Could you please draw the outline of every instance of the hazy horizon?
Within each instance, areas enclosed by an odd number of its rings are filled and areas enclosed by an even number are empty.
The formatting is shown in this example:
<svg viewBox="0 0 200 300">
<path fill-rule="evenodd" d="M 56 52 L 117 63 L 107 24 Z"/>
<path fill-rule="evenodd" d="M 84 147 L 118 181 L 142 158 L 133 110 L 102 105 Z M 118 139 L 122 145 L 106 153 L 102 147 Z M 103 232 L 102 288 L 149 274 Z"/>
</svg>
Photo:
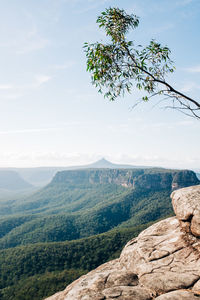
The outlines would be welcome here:
<svg viewBox="0 0 200 300">
<path fill-rule="evenodd" d="M 143 168 L 147 167 L 148 168 L 156 168 L 175 169 L 189 169 L 193 170 L 197 172 L 200 172 L 200 169 L 198 168 L 179 168 L 175 166 L 174 167 L 170 167 L 161 165 L 145 165 L 137 164 L 125 163 L 116 161 L 108 160 L 103 157 L 99 159 L 94 161 L 95 160 L 87 162 L 89 163 L 84 163 L 80 164 L 76 163 L 69 165 L 47 165 L 29 166 L 24 167 L 22 166 L 14 166 L 4 167 L 0 167 L 0 169 L 27 169 L 48 168 L 63 168 L 80 167 L 89 166 L 99 162 L 102 160 L 106 160 L 107 162 L 117 166 L 117 165 L 122 166 L 134 167 Z M 102 167 L 98 167 L 96 168 L 100 168 Z"/>
</svg>

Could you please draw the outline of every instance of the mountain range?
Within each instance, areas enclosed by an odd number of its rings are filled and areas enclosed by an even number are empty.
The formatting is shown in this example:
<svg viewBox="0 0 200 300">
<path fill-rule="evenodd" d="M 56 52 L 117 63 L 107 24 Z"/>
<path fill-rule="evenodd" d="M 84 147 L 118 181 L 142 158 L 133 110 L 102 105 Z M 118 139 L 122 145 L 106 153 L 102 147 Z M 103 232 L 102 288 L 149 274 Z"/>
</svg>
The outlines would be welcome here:
<svg viewBox="0 0 200 300">
<path fill-rule="evenodd" d="M 95 169 L 97 168 L 106 169 L 147 169 L 153 167 L 147 166 L 134 165 L 122 164 L 116 164 L 109 161 L 104 158 L 90 164 L 85 165 L 81 165 L 66 167 L 50 167 L 16 168 L 0 168 L 0 199 L 2 194 L 4 194 L 8 191 L 14 191 L 18 190 L 29 189 L 33 187 L 33 186 L 37 187 L 44 186 L 50 182 L 57 172 L 67 170 Z M 200 175 L 198 170 L 196 170 L 197 177 L 200 179 Z M 1 184 L 1 178 L 5 178 Z M 10 174 L 10 179 L 8 175 L 8 174 Z M 16 182 L 13 184 L 13 180 Z M 161 169 L 163 168 L 158 168 Z"/>
<path fill-rule="evenodd" d="M 123 169 L 136 168 L 147 168 L 149 167 L 141 166 L 137 166 L 118 164 L 111 163 L 111 162 L 103 158 L 93 163 L 86 165 L 81 165 L 66 167 L 47 167 L 25 168 L 0 168 L 0 172 L 7 171 L 14 171 L 18 173 L 24 180 L 35 186 L 41 186 L 49 183 L 55 174 L 59 171 L 67 170 L 86 169 L 101 168 L 120 169 L 125 168 Z"/>
<path fill-rule="evenodd" d="M 171 170 L 154 168 L 150 169 L 93 169 L 71 170 L 58 172 L 49 184 L 31 195 L 12 200 L 0 202 L 0 214 L 1 218 L 0 223 L 0 248 L 7 248 L 29 243 L 59 241 L 77 239 L 108 231 L 116 226 L 128 224 L 134 226 L 140 225 L 157 219 L 163 217 L 171 212 L 171 203 L 169 197 L 171 190 L 183 187 L 198 184 L 199 182 L 194 172 L 186 170 Z"/>
</svg>

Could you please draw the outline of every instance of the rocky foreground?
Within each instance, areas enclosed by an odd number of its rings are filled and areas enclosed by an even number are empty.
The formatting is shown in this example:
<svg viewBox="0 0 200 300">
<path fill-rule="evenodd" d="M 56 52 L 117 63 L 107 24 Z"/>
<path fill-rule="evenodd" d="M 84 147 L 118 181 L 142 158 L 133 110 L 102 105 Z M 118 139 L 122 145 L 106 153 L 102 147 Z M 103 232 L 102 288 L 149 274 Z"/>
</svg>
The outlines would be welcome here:
<svg viewBox="0 0 200 300">
<path fill-rule="evenodd" d="M 65 290 L 54 295 L 46 299 L 51 300 L 101 300 L 105 299 L 114 300 L 148 300 L 152 299 L 161 300 L 200 300 L 200 185 L 178 190 L 172 193 L 172 202 L 176 217 L 166 219 L 157 223 L 145 230 L 136 238 L 128 242 L 121 254 L 120 258 L 104 264 L 80 278 L 68 286 Z"/>
</svg>

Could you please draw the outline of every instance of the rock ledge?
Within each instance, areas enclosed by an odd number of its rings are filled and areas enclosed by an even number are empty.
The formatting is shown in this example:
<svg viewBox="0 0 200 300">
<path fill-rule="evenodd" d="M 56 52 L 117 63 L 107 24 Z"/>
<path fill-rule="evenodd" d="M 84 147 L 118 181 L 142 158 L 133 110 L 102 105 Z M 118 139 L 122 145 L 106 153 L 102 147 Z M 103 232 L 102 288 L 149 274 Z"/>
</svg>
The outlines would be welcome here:
<svg viewBox="0 0 200 300">
<path fill-rule="evenodd" d="M 200 300 L 200 199 L 200 185 L 174 191 L 171 196 L 176 217 L 168 218 L 153 225 L 145 230 L 136 238 L 128 242 L 124 248 L 119 259 L 114 260 L 104 264 L 80 278 L 68 286 L 65 290 L 54 295 L 45 300 L 102 300 L 106 299 L 113 300 L 180 300 Z"/>
</svg>

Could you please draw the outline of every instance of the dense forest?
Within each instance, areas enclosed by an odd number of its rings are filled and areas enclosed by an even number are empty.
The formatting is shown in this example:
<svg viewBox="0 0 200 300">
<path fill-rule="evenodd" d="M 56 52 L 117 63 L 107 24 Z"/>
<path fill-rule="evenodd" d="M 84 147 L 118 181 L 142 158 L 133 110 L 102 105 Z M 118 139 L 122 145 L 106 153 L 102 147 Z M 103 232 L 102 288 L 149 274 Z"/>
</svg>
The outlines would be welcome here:
<svg viewBox="0 0 200 300">
<path fill-rule="evenodd" d="M 25 195 L 20 198 L 6 199 L 0 200 L 0 300 L 24 300 L 35 299 L 39 300 L 58 291 L 63 289 L 66 285 L 85 273 L 103 263 L 119 256 L 121 250 L 128 240 L 138 235 L 139 232 L 154 222 L 173 214 L 170 196 L 171 191 L 175 188 L 197 184 L 200 182 L 192 171 L 155 169 L 125 169 L 117 170 L 106 169 L 78 170 L 58 172 L 50 184 L 29 196 Z"/>
<path fill-rule="evenodd" d="M 67 284 L 101 264 L 107 261 L 118 257 L 122 248 L 128 240 L 138 235 L 139 232 L 150 225 L 151 223 L 130 228 L 116 229 L 106 233 L 75 241 L 51 243 L 43 243 L 25 246 L 17 247 L 0 251 L 0 264 L 1 268 L 0 283 L 0 295 L 2 300 L 38 300 L 43 298 L 65 288 Z"/>
<path fill-rule="evenodd" d="M 167 190 L 154 192 L 152 191 L 142 191 L 126 190 L 119 194 L 112 194 L 116 196 L 99 203 L 95 206 L 81 211 L 76 213 L 61 213 L 49 215 L 37 214 L 39 215 L 15 216 L 6 218 L 2 218 L 0 222 L 0 249 L 8 248 L 31 243 L 42 242 L 63 241 L 77 239 L 105 232 L 119 225 L 124 226 L 127 222 L 133 226 L 142 224 L 164 217 L 172 211 L 171 203 L 169 195 L 171 191 Z"/>
</svg>

